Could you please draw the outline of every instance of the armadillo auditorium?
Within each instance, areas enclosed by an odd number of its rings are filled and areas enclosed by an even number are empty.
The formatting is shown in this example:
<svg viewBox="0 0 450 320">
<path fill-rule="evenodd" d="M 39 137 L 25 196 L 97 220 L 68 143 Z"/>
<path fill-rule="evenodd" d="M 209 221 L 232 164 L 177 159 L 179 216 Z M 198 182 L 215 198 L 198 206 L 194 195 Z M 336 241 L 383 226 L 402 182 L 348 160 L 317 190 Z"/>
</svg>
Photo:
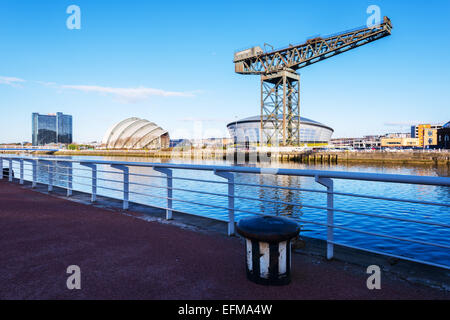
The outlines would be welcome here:
<svg viewBox="0 0 450 320">
<path fill-rule="evenodd" d="M 237 144 L 247 144 L 245 143 L 254 144 L 259 143 L 260 138 L 261 116 L 255 116 L 231 122 L 227 126 L 231 137 Z M 301 117 L 300 120 L 300 144 L 313 146 L 316 145 L 328 145 L 334 131 L 332 128 L 321 123 L 307 118 Z M 280 115 L 280 120 L 282 120 L 282 115 Z M 281 136 L 279 136 L 280 142 L 281 140 Z M 269 125 L 269 130 L 271 130 Z"/>
</svg>

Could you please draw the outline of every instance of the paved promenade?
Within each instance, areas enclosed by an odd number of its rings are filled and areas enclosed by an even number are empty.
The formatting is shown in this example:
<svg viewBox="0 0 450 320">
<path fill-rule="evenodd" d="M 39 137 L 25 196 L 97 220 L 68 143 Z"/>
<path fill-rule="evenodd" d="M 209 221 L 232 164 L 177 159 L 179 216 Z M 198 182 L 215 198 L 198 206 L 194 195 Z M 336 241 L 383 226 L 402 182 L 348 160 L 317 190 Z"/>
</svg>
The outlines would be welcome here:
<svg viewBox="0 0 450 320">
<path fill-rule="evenodd" d="M 363 268 L 337 261 L 329 262 L 322 259 L 300 254 L 293 254 L 293 264 L 292 284 L 285 287 L 265 287 L 251 283 L 245 278 L 243 242 L 238 238 L 231 238 L 212 232 L 197 232 L 172 225 L 145 221 L 139 218 L 139 214 L 126 215 L 117 210 L 102 209 L 32 191 L 15 183 L 0 180 L 0 299 L 450 299 L 448 292 L 412 284 L 389 277 L 382 277 L 382 290 L 371 291 L 366 288 L 367 276 Z M 81 290 L 68 290 L 66 286 L 66 268 L 70 265 L 78 265 L 81 269 Z"/>
</svg>

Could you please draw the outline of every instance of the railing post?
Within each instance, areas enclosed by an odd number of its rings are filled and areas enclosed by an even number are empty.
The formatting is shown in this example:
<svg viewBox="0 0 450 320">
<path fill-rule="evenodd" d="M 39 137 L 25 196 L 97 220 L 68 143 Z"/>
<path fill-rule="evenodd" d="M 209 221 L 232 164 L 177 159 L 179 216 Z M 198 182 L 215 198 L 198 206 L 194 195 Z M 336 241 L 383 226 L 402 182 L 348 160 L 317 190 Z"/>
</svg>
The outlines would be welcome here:
<svg viewBox="0 0 450 320">
<path fill-rule="evenodd" d="M 317 174 L 315 177 L 315 181 L 320 184 L 327 188 L 327 246 L 327 259 L 329 260 L 333 259 L 334 255 L 334 224 L 334 188 L 333 179 L 320 177 Z"/>
<path fill-rule="evenodd" d="M 48 192 L 52 192 L 53 190 L 53 172 L 52 165 L 54 162 L 46 160 L 37 160 L 39 161 L 48 164 Z"/>
<path fill-rule="evenodd" d="M 0 180 L 3 179 L 3 157 L 0 157 L 0 170 L 1 174 L 0 176 Z"/>
<path fill-rule="evenodd" d="M 32 188 L 35 188 L 37 184 L 37 161 L 35 160 L 33 160 L 32 163 L 33 170 L 32 175 L 33 175 L 32 182 Z"/>
<path fill-rule="evenodd" d="M 66 196 L 68 197 L 72 196 L 73 182 L 73 178 L 72 173 L 73 175 L 73 168 L 72 170 L 73 165 L 72 162 L 63 162 L 63 166 L 67 168 L 67 178 L 68 176 L 67 183 L 67 192 Z"/>
<path fill-rule="evenodd" d="M 24 184 L 24 160 L 22 159 L 19 160 L 20 164 L 20 183 L 21 185 Z"/>
<path fill-rule="evenodd" d="M 87 163 L 80 162 L 80 165 L 87 167 L 92 169 L 92 189 L 91 202 L 95 202 L 96 201 L 97 189 L 97 164 Z"/>
<path fill-rule="evenodd" d="M 172 212 L 173 206 L 173 176 L 172 171 L 171 169 L 163 168 L 154 168 L 155 171 L 165 174 L 167 178 L 167 203 L 166 218 L 167 220 L 171 220 L 173 211 Z"/>
<path fill-rule="evenodd" d="M 228 180 L 228 209 L 229 207 L 228 213 L 229 217 L 228 218 L 228 235 L 230 236 L 235 234 L 235 212 L 234 208 L 235 200 L 234 195 L 235 191 L 234 180 L 234 174 L 229 172 L 220 171 L 214 170 L 214 174 L 220 177 L 224 178 Z"/>
<path fill-rule="evenodd" d="M 37 169 L 36 160 L 30 159 L 26 159 L 26 158 L 22 160 L 28 162 L 32 163 L 32 188 L 34 188 L 36 187 L 37 175 Z"/>
<path fill-rule="evenodd" d="M 118 165 L 112 164 L 111 167 L 123 171 L 123 210 L 127 210 L 129 206 L 129 169 L 127 166 L 123 165 Z"/>
<path fill-rule="evenodd" d="M 12 165 L 12 159 L 9 159 L 9 182 L 12 182 L 13 180 L 13 175 L 12 170 L 13 172 Z"/>
</svg>

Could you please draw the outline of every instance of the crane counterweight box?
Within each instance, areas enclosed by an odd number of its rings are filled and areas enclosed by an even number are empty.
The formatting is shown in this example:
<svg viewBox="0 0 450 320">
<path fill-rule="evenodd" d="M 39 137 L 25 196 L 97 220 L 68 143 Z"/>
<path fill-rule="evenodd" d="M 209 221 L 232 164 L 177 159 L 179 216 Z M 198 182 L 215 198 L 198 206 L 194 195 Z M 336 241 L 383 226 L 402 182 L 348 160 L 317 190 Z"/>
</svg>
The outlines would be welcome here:
<svg viewBox="0 0 450 320">
<path fill-rule="evenodd" d="M 247 59 L 248 58 L 257 56 L 264 53 L 263 49 L 259 46 L 256 46 L 251 48 L 237 52 L 234 55 L 234 62 L 236 62 Z"/>
</svg>

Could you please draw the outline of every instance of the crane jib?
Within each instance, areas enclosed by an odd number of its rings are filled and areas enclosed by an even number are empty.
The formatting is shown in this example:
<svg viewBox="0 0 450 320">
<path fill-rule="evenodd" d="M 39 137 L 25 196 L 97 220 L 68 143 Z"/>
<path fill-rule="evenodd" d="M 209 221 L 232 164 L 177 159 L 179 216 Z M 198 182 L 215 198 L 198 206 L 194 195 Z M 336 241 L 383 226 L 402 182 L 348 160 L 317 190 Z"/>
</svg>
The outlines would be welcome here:
<svg viewBox="0 0 450 320">
<path fill-rule="evenodd" d="M 324 38 L 320 37 L 316 37 L 308 40 L 302 44 L 268 52 L 264 52 L 261 47 L 255 47 L 242 51 L 236 53 L 234 61 L 236 73 L 245 74 L 268 74 L 281 71 L 287 68 L 296 70 L 339 54 L 391 35 L 392 25 L 388 17 L 384 17 L 383 23 L 372 27 L 367 27 L 345 32 Z"/>
</svg>

